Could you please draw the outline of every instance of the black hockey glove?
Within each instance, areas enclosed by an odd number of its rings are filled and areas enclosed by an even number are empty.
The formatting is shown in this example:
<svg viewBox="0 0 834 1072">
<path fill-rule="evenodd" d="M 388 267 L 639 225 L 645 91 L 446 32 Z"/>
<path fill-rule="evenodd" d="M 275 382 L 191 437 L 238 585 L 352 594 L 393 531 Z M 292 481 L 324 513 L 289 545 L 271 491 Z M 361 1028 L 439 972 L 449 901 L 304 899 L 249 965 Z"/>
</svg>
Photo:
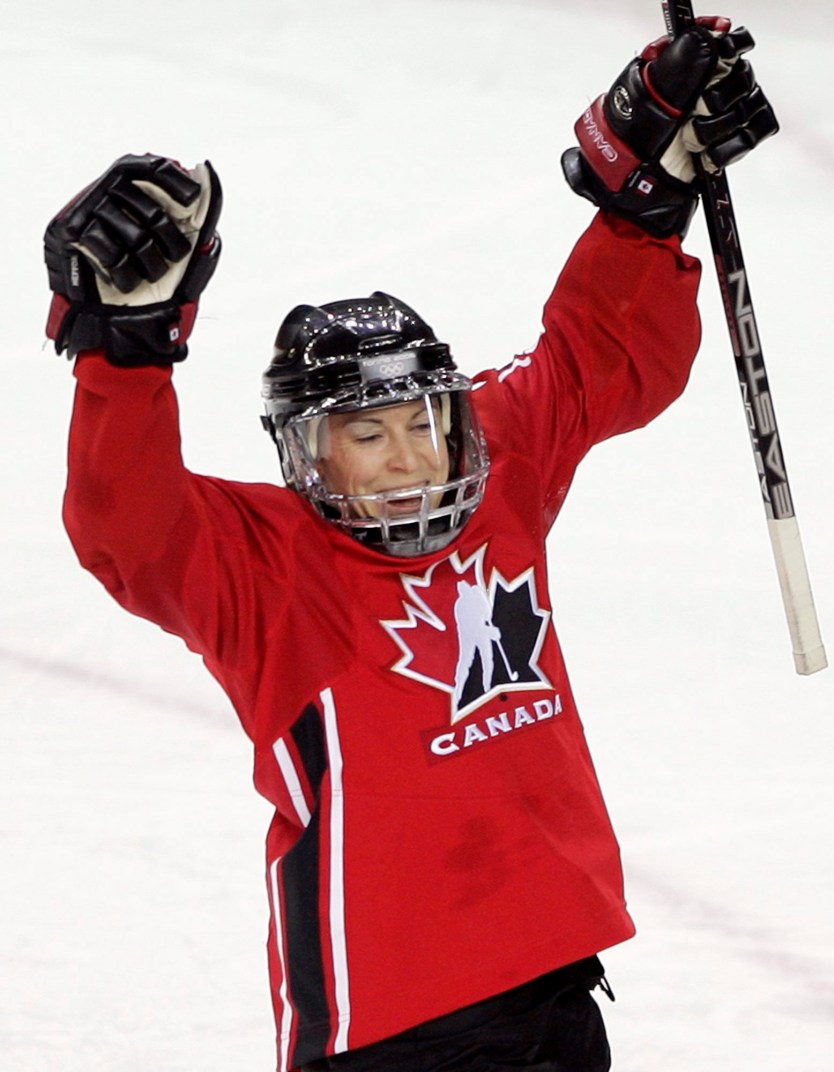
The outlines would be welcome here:
<svg viewBox="0 0 834 1072">
<path fill-rule="evenodd" d="M 195 321 L 198 298 L 215 270 L 222 243 L 215 229 L 223 200 L 217 176 L 208 161 L 188 171 L 172 160 L 151 155 L 124 155 L 106 173 L 79 194 L 49 223 L 45 235 L 45 258 L 53 297 L 46 331 L 58 352 L 73 357 L 82 350 L 102 349 L 111 363 L 124 367 L 166 366 L 187 356 L 186 342 Z"/>
<path fill-rule="evenodd" d="M 601 208 L 629 219 L 652 235 L 663 237 L 685 232 L 697 204 L 696 156 L 707 171 L 717 171 L 741 158 L 762 140 L 778 131 L 778 125 L 771 106 L 756 83 L 753 70 L 743 57 L 755 44 L 746 28 L 731 31 L 729 19 L 705 16 L 671 42 L 667 36 L 652 43 L 626 67 L 607 94 L 596 100 L 574 127 L 581 147 L 569 149 L 561 159 L 567 182 L 577 192 Z"/>
</svg>

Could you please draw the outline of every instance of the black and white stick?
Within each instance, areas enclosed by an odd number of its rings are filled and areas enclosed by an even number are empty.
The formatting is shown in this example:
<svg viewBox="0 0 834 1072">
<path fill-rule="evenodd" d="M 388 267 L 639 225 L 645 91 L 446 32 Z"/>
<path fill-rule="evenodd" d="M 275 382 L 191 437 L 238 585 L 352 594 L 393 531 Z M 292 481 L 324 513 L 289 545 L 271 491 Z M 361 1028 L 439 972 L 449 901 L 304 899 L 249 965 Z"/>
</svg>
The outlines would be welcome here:
<svg viewBox="0 0 834 1072">
<path fill-rule="evenodd" d="M 723 171 L 711 173 L 699 168 L 705 214 L 736 365 L 789 630 L 797 673 L 807 675 L 826 668 L 827 660 L 820 632 L 786 470 L 736 223 L 726 175 Z M 668 33 L 672 38 L 694 21 L 693 4 L 687 0 L 665 0 L 662 4 Z"/>
</svg>

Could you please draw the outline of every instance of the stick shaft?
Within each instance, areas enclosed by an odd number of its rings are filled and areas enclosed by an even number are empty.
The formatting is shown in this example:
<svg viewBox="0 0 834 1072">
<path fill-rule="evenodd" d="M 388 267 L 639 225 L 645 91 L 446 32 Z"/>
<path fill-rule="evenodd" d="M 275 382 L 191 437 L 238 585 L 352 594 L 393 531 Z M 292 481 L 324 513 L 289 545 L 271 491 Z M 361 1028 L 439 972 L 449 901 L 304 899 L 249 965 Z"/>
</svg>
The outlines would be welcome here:
<svg viewBox="0 0 834 1072">
<path fill-rule="evenodd" d="M 779 434 L 728 183 L 725 172 L 709 173 L 699 168 L 705 215 L 735 361 L 781 592 L 792 643 L 796 670 L 805 675 L 823 669 L 827 663 L 814 605 Z M 663 10 L 668 32 L 673 37 L 694 21 L 693 4 L 688 0 L 663 0 Z"/>
</svg>

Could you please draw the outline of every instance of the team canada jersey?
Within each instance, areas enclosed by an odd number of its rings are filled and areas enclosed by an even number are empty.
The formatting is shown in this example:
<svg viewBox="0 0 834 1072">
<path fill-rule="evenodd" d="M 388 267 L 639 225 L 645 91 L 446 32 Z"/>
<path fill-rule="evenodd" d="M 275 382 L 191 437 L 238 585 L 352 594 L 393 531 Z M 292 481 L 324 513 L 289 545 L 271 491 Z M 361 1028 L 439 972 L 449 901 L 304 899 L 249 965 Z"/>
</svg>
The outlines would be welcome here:
<svg viewBox="0 0 834 1072">
<path fill-rule="evenodd" d="M 291 1069 L 327 1054 L 360 1047 L 489 996 L 629 938 L 634 931 L 624 901 L 619 851 L 597 783 L 553 626 L 544 543 L 580 460 L 596 441 L 647 423 L 683 389 L 698 343 L 697 262 L 681 253 L 678 240 L 658 241 L 619 221 L 598 217 L 576 247 L 545 310 L 543 335 L 534 351 L 476 379 L 473 398 L 493 459 L 483 502 L 461 534 L 442 552 L 399 559 L 368 548 L 322 519 L 304 499 L 287 489 L 192 475 L 181 461 L 176 403 L 169 368 L 116 369 L 94 352 L 77 362 L 78 387 L 71 436 L 66 523 L 81 560 L 125 607 L 184 638 L 226 690 L 255 749 L 255 786 L 276 808 L 267 839 L 267 879 L 271 921 L 268 947 L 280 1069 Z"/>
</svg>

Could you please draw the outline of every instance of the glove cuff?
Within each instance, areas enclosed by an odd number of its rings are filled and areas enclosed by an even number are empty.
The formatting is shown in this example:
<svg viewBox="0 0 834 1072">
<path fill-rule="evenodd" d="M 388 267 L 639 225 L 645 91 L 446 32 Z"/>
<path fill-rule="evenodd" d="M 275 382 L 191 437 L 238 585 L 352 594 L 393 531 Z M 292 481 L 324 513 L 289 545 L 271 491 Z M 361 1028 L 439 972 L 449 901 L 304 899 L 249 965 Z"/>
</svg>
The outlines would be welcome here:
<svg viewBox="0 0 834 1072">
<path fill-rule="evenodd" d="M 622 188 L 616 191 L 611 190 L 589 165 L 580 149 L 573 147 L 563 154 L 561 162 L 566 181 L 574 191 L 600 208 L 629 220 L 656 238 L 667 238 L 677 234 L 685 235 L 698 203 L 698 194 L 692 186 L 676 180 L 665 173 L 657 165 L 643 164 L 632 171 Z"/>
<path fill-rule="evenodd" d="M 47 336 L 53 339 L 58 353 L 66 351 L 68 358 L 75 358 L 81 351 L 102 350 L 111 364 L 122 367 L 167 367 L 186 358 L 188 353 L 186 341 L 192 330 L 197 311 L 197 302 L 169 302 L 139 307 L 109 306 L 94 304 L 69 303 L 59 294 L 53 300 L 47 330 Z"/>
</svg>

